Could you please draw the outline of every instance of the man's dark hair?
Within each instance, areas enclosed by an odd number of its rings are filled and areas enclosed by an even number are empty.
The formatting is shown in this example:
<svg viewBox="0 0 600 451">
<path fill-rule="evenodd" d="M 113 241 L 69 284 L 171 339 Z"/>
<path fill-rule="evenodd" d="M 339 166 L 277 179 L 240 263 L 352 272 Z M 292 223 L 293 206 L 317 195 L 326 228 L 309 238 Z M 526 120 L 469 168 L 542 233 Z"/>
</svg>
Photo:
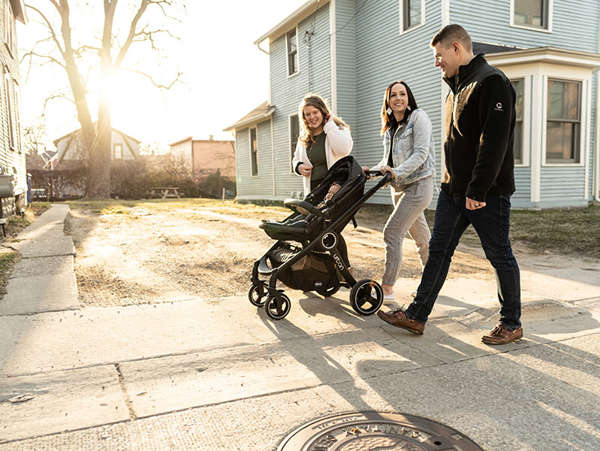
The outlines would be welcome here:
<svg viewBox="0 0 600 451">
<path fill-rule="evenodd" d="M 439 43 L 449 46 L 454 40 L 460 42 L 467 51 L 472 51 L 472 41 L 470 36 L 468 32 L 461 26 L 457 24 L 451 24 L 444 27 L 433 37 L 429 46 L 433 47 Z"/>
</svg>

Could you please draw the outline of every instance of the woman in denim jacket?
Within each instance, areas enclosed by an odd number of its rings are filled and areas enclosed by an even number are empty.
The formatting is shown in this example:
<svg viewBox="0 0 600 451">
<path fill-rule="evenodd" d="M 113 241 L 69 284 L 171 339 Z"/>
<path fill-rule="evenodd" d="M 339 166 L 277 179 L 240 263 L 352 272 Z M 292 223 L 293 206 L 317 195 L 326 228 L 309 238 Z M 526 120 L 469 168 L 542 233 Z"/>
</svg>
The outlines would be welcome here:
<svg viewBox="0 0 600 451">
<path fill-rule="evenodd" d="M 427 263 L 430 233 L 423 211 L 431 203 L 434 189 L 434 149 L 432 135 L 432 124 L 427 114 L 419 108 L 408 85 L 402 81 L 395 81 L 386 88 L 383 101 L 381 114 L 384 151 L 382 160 L 371 169 L 391 174 L 392 178 L 390 182 L 394 209 L 387 221 L 384 230 L 384 239 L 386 247 L 385 268 L 382 283 L 385 300 L 394 300 L 393 288 L 397 278 L 402 259 L 402 245 L 407 231 L 415 242 L 423 266 Z"/>
</svg>

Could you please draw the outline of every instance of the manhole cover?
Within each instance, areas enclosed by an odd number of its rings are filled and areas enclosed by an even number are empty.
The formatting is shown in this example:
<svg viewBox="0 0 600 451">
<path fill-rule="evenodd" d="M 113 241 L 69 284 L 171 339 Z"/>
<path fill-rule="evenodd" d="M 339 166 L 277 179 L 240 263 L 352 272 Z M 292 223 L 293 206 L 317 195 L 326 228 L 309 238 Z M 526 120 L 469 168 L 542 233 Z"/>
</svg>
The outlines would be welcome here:
<svg viewBox="0 0 600 451">
<path fill-rule="evenodd" d="M 323 451 L 396 450 L 448 450 L 479 451 L 483 449 L 463 434 L 447 426 L 425 418 L 397 413 L 383 413 L 371 411 L 339 414 L 313 420 L 290 433 L 278 447 L 278 451 Z"/>
</svg>

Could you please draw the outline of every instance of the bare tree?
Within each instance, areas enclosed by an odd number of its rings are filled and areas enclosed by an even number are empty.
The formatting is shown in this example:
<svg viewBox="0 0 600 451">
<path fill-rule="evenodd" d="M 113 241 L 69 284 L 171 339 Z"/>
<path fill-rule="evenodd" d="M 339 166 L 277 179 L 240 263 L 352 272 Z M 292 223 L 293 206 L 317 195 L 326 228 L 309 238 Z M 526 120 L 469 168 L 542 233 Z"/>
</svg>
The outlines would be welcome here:
<svg viewBox="0 0 600 451">
<path fill-rule="evenodd" d="M 118 0 L 103 0 L 103 24 L 98 45 L 78 45 L 74 43 L 72 21 L 78 18 L 73 18 L 69 0 L 32 0 L 31 4 L 25 5 L 39 16 L 49 32 L 49 36 L 35 44 L 53 43 L 53 51 L 41 53 L 35 48 L 25 54 L 22 59 L 29 58 L 30 63 L 34 57 L 58 65 L 65 71 L 73 98 L 78 120 L 81 126 L 81 139 L 84 147 L 87 151 L 87 166 L 88 170 L 87 191 L 87 198 L 110 198 L 111 136 L 112 132 L 108 86 L 107 81 L 112 73 L 122 68 L 123 63 L 132 45 L 139 42 L 146 43 L 156 50 L 156 35 L 163 34 L 174 37 L 167 29 L 152 28 L 150 24 L 143 24 L 142 17 L 147 16 L 150 8 L 157 8 L 163 16 L 175 20 L 170 14 L 177 0 L 136 0 L 126 35 L 120 44 L 114 29 Z M 86 81 L 82 74 L 80 63 L 83 56 L 95 55 L 99 60 L 101 86 L 99 96 L 99 104 L 96 124 L 94 124 L 86 96 L 87 90 Z M 168 89 L 179 79 L 179 73 L 170 84 L 159 84 L 151 75 L 137 69 L 133 71 L 149 79 L 156 87 Z M 91 31 L 90 41 L 94 38 Z"/>
</svg>

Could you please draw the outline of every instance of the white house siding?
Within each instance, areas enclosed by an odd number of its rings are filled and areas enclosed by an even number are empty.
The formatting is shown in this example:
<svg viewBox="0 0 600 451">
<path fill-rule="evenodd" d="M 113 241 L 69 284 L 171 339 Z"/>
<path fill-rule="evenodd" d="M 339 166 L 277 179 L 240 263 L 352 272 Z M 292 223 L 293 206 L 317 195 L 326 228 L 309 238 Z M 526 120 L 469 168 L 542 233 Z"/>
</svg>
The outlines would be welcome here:
<svg viewBox="0 0 600 451">
<path fill-rule="evenodd" d="M 272 153 L 271 130 L 271 120 L 267 120 L 256 124 L 257 132 L 258 162 L 258 174 L 252 177 L 250 150 L 249 128 L 245 128 L 240 130 L 236 130 L 236 142 L 235 147 L 237 190 L 239 199 L 267 199 L 272 198 L 273 192 L 273 174 Z"/>
<path fill-rule="evenodd" d="M 79 160 L 83 159 L 83 154 L 80 142 L 80 133 L 79 131 L 74 135 L 69 135 L 60 140 L 56 145 L 59 156 L 64 150 L 63 160 Z M 111 159 L 113 154 L 114 144 L 122 144 L 123 156 L 122 160 L 133 160 L 135 157 L 129 146 L 138 152 L 139 143 L 134 140 L 124 137 L 119 133 L 113 130 L 111 138 Z M 182 149 L 188 143 L 184 143 L 180 145 Z"/>
<path fill-rule="evenodd" d="M 112 145 L 111 152 L 113 152 L 114 146 L 116 144 L 122 144 L 123 154 L 123 160 L 134 160 L 135 156 L 131 149 L 138 150 L 139 144 L 133 140 L 126 137 L 117 132 L 113 131 L 111 139 L 112 139 Z"/>
<path fill-rule="evenodd" d="M 600 4 L 597 0 L 553 0 L 551 33 L 526 29 L 510 26 L 510 0 L 463 0 L 450 2 L 450 22 L 460 24 L 468 30 L 474 41 L 527 48 L 550 46 L 559 48 L 599 53 Z M 562 167 L 548 167 L 542 166 L 540 172 L 540 202 L 531 202 L 531 168 L 515 168 L 515 178 L 517 191 L 513 197 L 513 205 L 520 207 L 548 207 L 570 205 L 582 205 L 586 204 L 585 181 L 585 170 L 582 166 Z M 588 134 L 587 138 L 590 144 L 587 163 L 590 164 L 588 176 L 593 178 L 594 156 L 592 151 L 595 141 L 595 113 L 586 115 L 592 119 L 587 128 Z M 591 102 L 587 107 L 595 109 L 594 103 L 596 88 L 596 77 L 593 77 Z M 593 189 L 589 182 L 589 190 Z"/>
<path fill-rule="evenodd" d="M 8 6 L 7 0 L 0 0 L 0 7 L 0 52 L 0 167 L 0 174 L 15 175 L 16 179 L 16 192 L 23 192 L 27 189 L 25 155 L 21 146 L 20 110 L 18 88 L 19 74 L 19 57 L 17 51 L 17 36 L 14 34 L 14 47 L 10 55 L 5 42 L 4 30 L 9 24 L 5 24 L 5 10 Z M 15 132 L 15 140 L 13 149 L 10 149 L 9 122 L 13 124 Z M 10 116 L 6 96 L 10 96 L 12 108 Z M 11 86 L 8 94 L 6 91 L 5 76 Z M 10 20 L 14 22 L 14 15 Z"/>
<path fill-rule="evenodd" d="M 300 102 L 305 95 L 310 92 L 319 94 L 331 103 L 331 82 L 329 19 L 329 3 L 319 9 L 312 15 L 300 23 L 297 29 L 299 69 L 298 73 L 288 77 L 287 72 L 287 56 L 285 35 L 270 43 L 271 102 L 276 108 L 273 118 L 273 141 L 275 153 L 275 176 L 276 190 L 273 198 L 282 199 L 302 193 L 302 181 L 300 177 L 292 173 L 289 128 L 289 115 L 296 113 Z M 313 33 L 308 44 L 304 39 L 306 32 Z"/>
<path fill-rule="evenodd" d="M 414 94 L 419 107 L 426 111 L 432 121 L 434 138 L 436 149 L 441 150 L 441 127 L 441 77 L 439 69 L 434 67 L 433 55 L 428 43 L 441 26 L 441 15 L 440 2 L 436 0 L 426 1 L 426 16 L 424 25 L 400 34 L 400 20 L 399 1 L 395 0 L 377 1 L 360 10 L 356 17 L 357 46 L 356 51 L 357 83 L 356 95 L 358 107 L 357 112 L 357 140 L 355 140 L 355 155 L 361 164 L 372 165 L 382 158 L 382 139 L 380 135 L 380 113 L 384 90 L 391 81 L 401 79 L 407 82 Z M 372 199 L 373 203 L 390 203 L 390 196 L 387 189 L 378 192 Z M 440 153 L 436 157 L 436 185 L 440 176 Z"/>
</svg>

